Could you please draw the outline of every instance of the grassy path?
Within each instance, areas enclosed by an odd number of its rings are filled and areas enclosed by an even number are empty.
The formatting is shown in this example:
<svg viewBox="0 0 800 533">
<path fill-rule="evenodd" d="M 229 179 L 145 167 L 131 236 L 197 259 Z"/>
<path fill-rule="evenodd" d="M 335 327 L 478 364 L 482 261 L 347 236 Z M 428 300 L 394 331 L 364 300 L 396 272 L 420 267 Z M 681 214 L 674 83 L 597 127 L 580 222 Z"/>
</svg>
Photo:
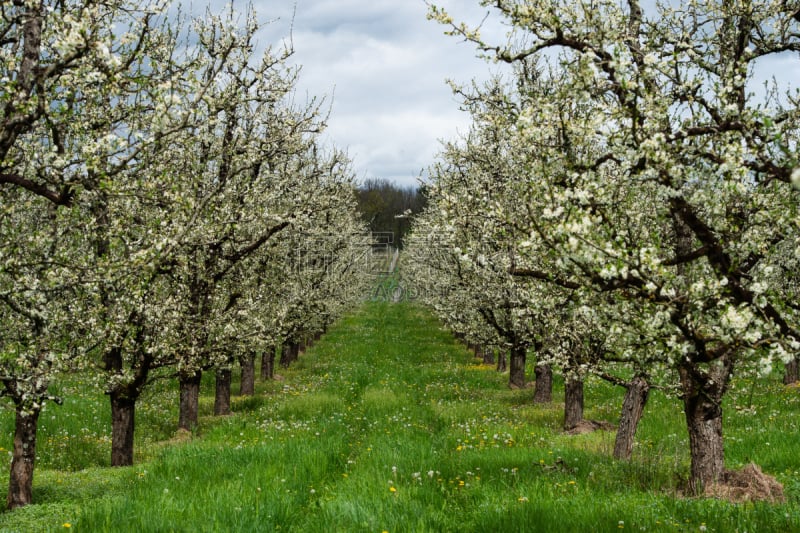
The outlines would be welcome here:
<svg viewBox="0 0 800 533">
<path fill-rule="evenodd" d="M 530 391 L 510 391 L 505 385 L 507 377 L 479 364 L 424 310 L 408 304 L 371 303 L 338 324 L 279 381 L 261 385 L 259 396 L 235 401 L 236 415 L 222 420 L 204 417 L 199 438 L 165 449 L 157 459 L 129 469 L 97 469 L 97 480 L 106 490 L 88 490 L 68 528 L 77 531 L 368 531 L 617 531 L 624 529 L 655 531 L 800 531 L 798 472 L 783 475 L 791 501 L 789 505 L 740 504 L 675 498 L 675 472 L 685 468 L 685 445 L 674 401 L 655 398 L 640 433 L 641 450 L 632 463 L 615 463 L 609 459 L 614 434 L 602 432 L 578 437 L 561 435 L 559 405 L 546 408 L 530 406 Z M 588 417 L 614 420 L 620 393 L 592 381 L 587 385 Z M 46 497 L 60 475 L 46 472 L 40 494 L 58 511 L 58 496 Z M 797 455 L 791 448 L 774 460 L 776 469 Z M 57 516 L 50 516 L 48 530 L 66 530 Z M 212 401 L 210 388 L 202 403 L 207 413 Z M 62 476 L 70 485 L 79 473 Z"/>
</svg>

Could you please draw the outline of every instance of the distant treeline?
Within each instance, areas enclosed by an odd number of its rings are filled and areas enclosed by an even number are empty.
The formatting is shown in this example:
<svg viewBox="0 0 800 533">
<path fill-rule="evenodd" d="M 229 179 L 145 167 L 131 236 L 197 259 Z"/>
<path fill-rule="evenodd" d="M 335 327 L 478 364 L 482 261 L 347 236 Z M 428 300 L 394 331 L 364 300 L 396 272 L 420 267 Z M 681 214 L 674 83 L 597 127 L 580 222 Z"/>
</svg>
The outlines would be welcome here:
<svg viewBox="0 0 800 533">
<path fill-rule="evenodd" d="M 412 215 L 418 213 L 424 208 L 426 201 L 424 187 L 417 188 L 410 186 L 399 186 L 390 181 L 383 179 L 367 179 L 357 190 L 359 211 L 372 232 L 392 232 L 394 236 L 394 245 L 399 247 L 403 246 L 403 238 L 410 228 L 411 224 L 408 217 L 397 217 L 409 211 Z"/>
</svg>

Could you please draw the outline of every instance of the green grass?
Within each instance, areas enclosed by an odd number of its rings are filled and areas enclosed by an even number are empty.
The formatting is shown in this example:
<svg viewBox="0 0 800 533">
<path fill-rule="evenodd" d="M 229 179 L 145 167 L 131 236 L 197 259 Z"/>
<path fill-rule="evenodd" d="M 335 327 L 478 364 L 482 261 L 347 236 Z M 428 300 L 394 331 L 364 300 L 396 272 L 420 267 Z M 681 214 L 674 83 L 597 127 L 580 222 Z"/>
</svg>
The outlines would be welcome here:
<svg viewBox="0 0 800 533">
<path fill-rule="evenodd" d="M 277 381 L 259 384 L 257 397 L 233 400 L 234 416 L 218 418 L 211 417 L 212 380 L 204 381 L 203 415 L 197 434 L 184 442 L 167 440 L 176 423 L 176 386 L 163 384 L 149 392 L 138 412 L 137 466 L 123 469 L 108 469 L 107 398 L 73 382 L 63 385 L 68 399 L 63 407 L 49 406 L 43 419 L 41 455 L 35 479 L 35 506 L 0 515 L 0 531 L 65 531 L 65 522 L 75 531 L 365 531 L 703 531 L 800 531 L 800 474 L 797 460 L 800 436 L 795 418 L 800 406 L 800 391 L 775 382 L 754 391 L 749 382 L 737 382 L 727 401 L 725 423 L 727 464 L 732 468 L 754 461 L 785 484 L 788 502 L 781 505 L 681 498 L 679 488 L 688 471 L 687 439 L 679 401 L 654 392 L 642 422 L 632 462 L 612 461 L 613 435 L 610 431 L 572 437 L 560 433 L 562 390 L 557 380 L 553 406 L 533 406 L 531 390 L 513 391 L 506 388 L 507 376 L 477 363 L 424 309 L 408 304 L 370 303 L 335 327 Z M 623 392 L 592 379 L 587 385 L 587 418 L 615 421 Z M 7 413 L 1 421 L 7 431 L 11 422 Z"/>
</svg>

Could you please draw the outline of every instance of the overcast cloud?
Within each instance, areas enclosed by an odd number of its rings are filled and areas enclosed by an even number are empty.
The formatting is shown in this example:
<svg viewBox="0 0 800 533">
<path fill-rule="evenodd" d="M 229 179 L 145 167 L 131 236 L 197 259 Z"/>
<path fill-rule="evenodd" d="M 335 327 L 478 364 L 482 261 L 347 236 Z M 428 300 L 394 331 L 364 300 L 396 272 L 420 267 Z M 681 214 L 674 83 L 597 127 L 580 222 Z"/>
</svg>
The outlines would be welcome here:
<svg viewBox="0 0 800 533">
<path fill-rule="evenodd" d="M 304 101 L 306 97 L 326 97 L 332 109 L 325 141 L 350 153 L 358 179 L 385 178 L 402 185 L 414 185 L 418 176 L 432 164 L 443 140 L 451 140 L 467 130 L 470 118 L 462 111 L 446 80 L 467 83 L 473 79 L 485 80 L 501 68 L 477 57 L 474 45 L 444 34 L 445 28 L 426 19 L 427 7 L 423 0 L 253 0 L 259 19 L 272 21 L 259 36 L 261 45 L 278 44 L 291 35 L 295 51 L 292 62 L 303 67 L 296 100 Z M 800 64 L 795 57 L 777 57 L 757 66 L 753 83 L 756 92 L 762 91 L 763 80 L 774 75 L 796 87 L 800 76 Z M 488 9 L 479 7 L 478 0 L 435 0 L 437 5 L 445 8 L 457 20 L 476 25 L 484 19 Z M 507 29 L 490 17 L 483 26 L 482 34 L 491 42 L 504 42 Z M 219 9 L 224 0 L 210 0 Z M 236 0 L 233 5 L 244 7 L 244 1 Z"/>
<path fill-rule="evenodd" d="M 402 185 L 414 185 L 418 176 L 431 164 L 440 148 L 440 140 L 451 140 L 468 127 L 468 115 L 461 110 L 445 79 L 465 83 L 474 78 L 485 79 L 498 68 L 477 57 L 474 46 L 444 34 L 444 27 L 426 19 L 427 7 L 423 0 L 297 0 L 296 7 L 292 1 L 256 0 L 254 5 L 260 20 L 274 20 L 259 37 L 262 44 L 277 43 L 291 35 L 295 51 L 292 61 L 302 67 L 297 98 L 328 96 L 332 111 L 325 141 L 349 152 L 358 178 L 385 178 Z M 457 19 L 478 23 L 487 12 L 474 0 L 444 0 L 436 4 L 447 8 Z M 495 23 L 494 31 L 500 39 L 505 32 Z"/>
</svg>

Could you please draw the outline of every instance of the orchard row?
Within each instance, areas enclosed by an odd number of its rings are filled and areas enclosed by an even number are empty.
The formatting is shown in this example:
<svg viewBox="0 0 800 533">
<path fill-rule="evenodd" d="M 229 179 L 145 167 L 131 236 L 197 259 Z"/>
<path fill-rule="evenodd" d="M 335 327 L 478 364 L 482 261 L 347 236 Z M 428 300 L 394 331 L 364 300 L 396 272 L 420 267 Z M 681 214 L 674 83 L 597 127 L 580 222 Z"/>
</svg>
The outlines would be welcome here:
<svg viewBox="0 0 800 533">
<path fill-rule="evenodd" d="M 671 391 L 683 402 L 691 452 L 691 491 L 700 493 L 725 479 L 721 403 L 734 375 L 769 377 L 773 368 L 786 367 L 787 381 L 796 381 L 800 336 L 798 297 L 800 264 L 800 173 L 797 154 L 800 117 L 798 85 L 755 76 L 777 65 L 796 69 L 800 42 L 797 2 L 704 1 L 641 3 L 637 0 L 546 2 L 491 1 L 491 12 L 510 28 L 507 43 L 486 43 L 478 30 L 456 22 L 442 9 L 431 6 L 430 15 L 494 60 L 511 64 L 512 75 L 456 89 L 472 118 L 472 127 L 461 140 L 446 145 L 439 164 L 432 170 L 427 209 L 416 221 L 407 259 L 414 287 L 452 328 L 473 345 L 510 354 L 510 385 L 524 388 L 526 355 L 536 354 L 537 397 L 546 398 L 551 367 L 564 369 L 567 394 L 565 430 L 581 423 L 582 379 L 590 372 L 627 388 L 615 455 L 629 458 L 637 423 L 652 386 Z"/>
<path fill-rule="evenodd" d="M 16 425 L 8 501 L 9 508 L 30 504 L 38 417 L 45 401 L 53 400 L 48 387 L 63 372 L 87 373 L 110 398 L 112 417 L 112 466 L 132 464 L 136 400 L 153 379 L 178 379 L 181 389 L 179 426 L 190 429 L 197 423 L 198 389 L 202 371 L 217 370 L 219 412 L 225 412 L 232 365 L 239 360 L 249 369 L 256 353 L 274 354 L 281 343 L 286 365 L 304 339 L 316 336 L 357 297 L 365 279 L 353 264 L 370 246 L 356 211 L 354 178 L 346 155 L 319 143 L 327 119 L 323 101 L 295 102 L 296 69 L 286 63 L 293 50 L 285 45 L 256 52 L 259 24 L 252 10 L 238 15 L 232 8 L 188 21 L 166 2 L 117 0 L 66 2 L 27 0 L 2 4 L 0 15 L 0 288 L 0 374 L 3 394 L 15 405 Z"/>
</svg>

